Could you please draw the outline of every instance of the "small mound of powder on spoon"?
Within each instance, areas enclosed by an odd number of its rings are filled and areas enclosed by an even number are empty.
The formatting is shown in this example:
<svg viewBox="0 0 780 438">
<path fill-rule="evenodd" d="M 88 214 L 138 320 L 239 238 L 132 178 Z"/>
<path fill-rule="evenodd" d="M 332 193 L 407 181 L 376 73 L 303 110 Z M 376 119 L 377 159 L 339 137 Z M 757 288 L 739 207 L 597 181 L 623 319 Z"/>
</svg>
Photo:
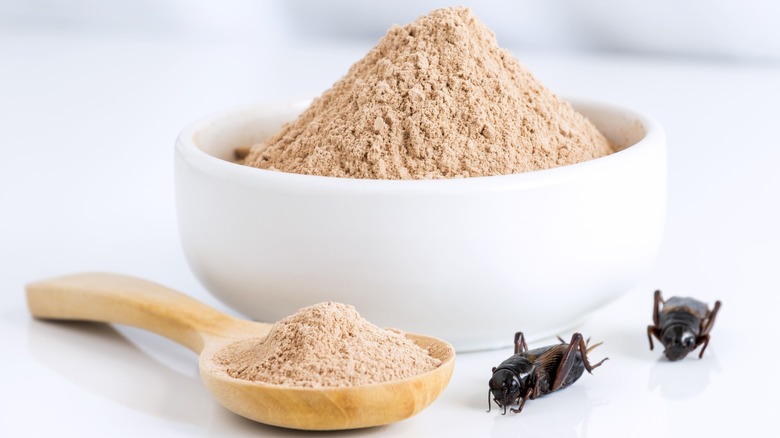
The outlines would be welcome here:
<svg viewBox="0 0 780 438">
<path fill-rule="evenodd" d="M 342 387 L 384 382 L 411 377 L 437 368 L 442 363 L 401 333 L 380 328 L 362 318 L 353 306 L 332 302 L 326 302 L 304 308 L 275 324 L 265 339 L 248 339 L 231 345 L 215 356 L 216 361 L 228 375 L 240 379 L 287 386 L 308 387 Z"/>
<path fill-rule="evenodd" d="M 500 48 L 493 33 L 466 8 L 446 8 L 436 10 L 403 27 L 393 26 L 369 53 L 350 68 L 346 75 L 318 98 L 295 120 L 285 125 L 272 138 L 239 153 L 245 165 L 292 173 L 367 179 L 436 179 L 511 174 L 573 164 L 610 154 L 613 150 L 607 139 L 583 116 L 541 84 L 512 54 Z"/>
</svg>

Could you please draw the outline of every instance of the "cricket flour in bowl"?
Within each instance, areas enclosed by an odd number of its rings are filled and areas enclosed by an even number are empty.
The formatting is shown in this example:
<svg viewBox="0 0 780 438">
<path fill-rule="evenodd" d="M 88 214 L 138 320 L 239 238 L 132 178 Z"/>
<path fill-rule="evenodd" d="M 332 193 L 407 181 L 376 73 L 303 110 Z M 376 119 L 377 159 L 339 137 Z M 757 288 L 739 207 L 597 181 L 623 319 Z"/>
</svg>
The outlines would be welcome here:
<svg viewBox="0 0 780 438">
<path fill-rule="evenodd" d="M 280 102 L 218 114 L 183 130 L 176 145 L 176 190 L 179 225 L 185 255 L 194 273 L 212 293 L 227 304 L 258 320 L 278 320 L 314 302 L 336 301 L 355 305 L 367 319 L 382 327 L 398 327 L 447 339 L 459 352 L 507 345 L 508 334 L 522 329 L 531 339 L 558 333 L 576 325 L 591 312 L 628 291 L 652 263 L 662 236 L 666 202 L 665 136 L 661 127 L 651 118 L 635 110 L 590 99 L 560 99 L 536 81 L 515 59 L 495 45 L 495 41 L 466 10 L 446 10 L 452 25 L 421 26 L 426 20 L 391 29 L 386 38 L 327 92 L 314 101 Z M 403 51 L 402 42 L 420 45 L 420 53 Z M 242 151 L 241 163 L 236 162 L 235 150 Z"/>
<path fill-rule="evenodd" d="M 614 152 L 607 139 L 584 117 L 545 87 L 508 52 L 499 47 L 492 33 L 465 7 L 437 10 L 404 27 L 394 26 L 366 56 L 351 67 L 345 76 L 311 104 L 302 114 L 268 139 L 251 147 L 243 162 L 251 166 L 300 174 L 369 179 L 424 179 L 470 177 L 509 174 L 545 169 L 593 159 Z"/>
</svg>

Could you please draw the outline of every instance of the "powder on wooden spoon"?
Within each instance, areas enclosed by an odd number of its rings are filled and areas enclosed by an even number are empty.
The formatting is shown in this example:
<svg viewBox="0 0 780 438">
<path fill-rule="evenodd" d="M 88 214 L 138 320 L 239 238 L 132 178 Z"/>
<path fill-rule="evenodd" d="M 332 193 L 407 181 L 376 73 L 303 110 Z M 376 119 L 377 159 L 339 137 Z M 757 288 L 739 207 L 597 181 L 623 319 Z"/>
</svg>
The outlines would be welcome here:
<svg viewBox="0 0 780 438">
<path fill-rule="evenodd" d="M 327 302 L 304 308 L 275 324 L 266 338 L 244 340 L 230 346 L 214 357 L 228 375 L 241 379 L 288 386 L 319 387 L 342 387 L 383 382 L 411 377 L 437 368 L 442 363 L 401 333 L 377 327 L 361 317 L 354 307 L 336 302 Z"/>
<path fill-rule="evenodd" d="M 353 65 L 345 76 L 319 97 L 295 120 L 285 125 L 271 139 L 251 147 L 242 163 L 250 166 L 301 174 L 370 179 L 426 179 L 485 176 L 517 173 L 576 163 L 612 153 L 611 145 L 588 120 L 546 88 L 508 52 L 499 47 L 493 33 L 466 8 L 438 9 L 403 27 L 394 26 L 365 57 Z"/>
</svg>

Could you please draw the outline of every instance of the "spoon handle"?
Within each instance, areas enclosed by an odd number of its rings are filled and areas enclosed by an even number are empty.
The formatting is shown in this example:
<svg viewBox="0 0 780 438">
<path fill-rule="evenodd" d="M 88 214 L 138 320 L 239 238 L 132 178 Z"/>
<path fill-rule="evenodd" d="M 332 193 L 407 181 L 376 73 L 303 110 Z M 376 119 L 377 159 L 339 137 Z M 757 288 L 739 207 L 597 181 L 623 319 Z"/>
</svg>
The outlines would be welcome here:
<svg viewBox="0 0 780 438">
<path fill-rule="evenodd" d="M 209 338 L 226 338 L 238 332 L 256 332 L 267 325 L 241 320 L 225 314 L 183 294 L 158 284 L 141 279 L 117 274 L 101 273 L 83 273 L 34 282 L 26 287 L 29 310 L 34 317 L 45 319 L 81 320 L 131 325 L 162 335 L 200 354 Z"/>
</svg>

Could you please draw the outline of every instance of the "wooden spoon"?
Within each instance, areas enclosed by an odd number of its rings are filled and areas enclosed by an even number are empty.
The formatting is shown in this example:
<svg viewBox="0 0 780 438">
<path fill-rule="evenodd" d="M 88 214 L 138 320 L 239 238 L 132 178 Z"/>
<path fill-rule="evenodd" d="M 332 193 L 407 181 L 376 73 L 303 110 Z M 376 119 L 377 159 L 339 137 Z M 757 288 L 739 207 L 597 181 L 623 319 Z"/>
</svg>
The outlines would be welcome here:
<svg viewBox="0 0 780 438">
<path fill-rule="evenodd" d="M 81 320 L 126 324 L 160 334 L 198 353 L 201 378 L 211 393 L 223 406 L 240 415 L 262 423 L 289 428 L 309 430 L 341 430 L 389 424 L 415 415 L 432 403 L 448 384 L 454 367 L 454 351 L 450 344 L 436 338 L 412 334 L 405 335 L 442 362 L 436 369 L 410 378 L 382 383 L 347 387 L 311 388 L 282 386 L 233 378 L 222 371 L 214 359 L 216 353 L 232 343 L 245 339 L 265 337 L 273 325 L 239 319 L 222 313 L 174 290 L 141 279 L 115 274 L 90 273 L 67 276 L 37 282 L 27 285 L 27 302 L 33 316 L 44 319 Z"/>
</svg>

